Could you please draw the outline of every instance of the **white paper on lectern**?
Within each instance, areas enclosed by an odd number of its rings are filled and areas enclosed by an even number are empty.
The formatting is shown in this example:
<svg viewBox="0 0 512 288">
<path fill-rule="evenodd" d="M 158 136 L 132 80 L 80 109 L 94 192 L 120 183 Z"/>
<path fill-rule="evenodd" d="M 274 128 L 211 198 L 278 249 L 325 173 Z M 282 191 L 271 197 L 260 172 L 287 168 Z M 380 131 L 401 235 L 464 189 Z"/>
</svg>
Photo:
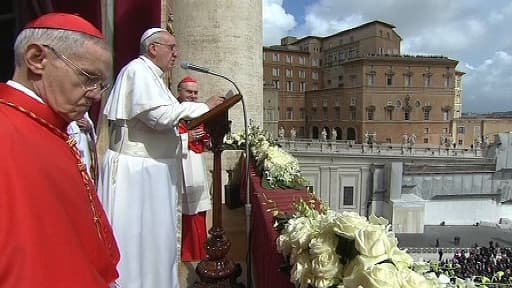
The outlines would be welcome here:
<svg viewBox="0 0 512 288">
<path fill-rule="evenodd" d="M 231 89 L 225 94 L 224 98 L 227 99 L 235 95 L 234 93 Z"/>
</svg>

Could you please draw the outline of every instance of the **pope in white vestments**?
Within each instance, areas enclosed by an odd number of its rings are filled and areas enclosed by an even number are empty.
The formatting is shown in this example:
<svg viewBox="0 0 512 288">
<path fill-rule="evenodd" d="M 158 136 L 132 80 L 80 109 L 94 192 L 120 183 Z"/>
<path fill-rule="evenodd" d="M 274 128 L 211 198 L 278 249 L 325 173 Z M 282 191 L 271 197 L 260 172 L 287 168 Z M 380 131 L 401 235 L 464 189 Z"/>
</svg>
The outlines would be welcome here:
<svg viewBox="0 0 512 288">
<path fill-rule="evenodd" d="M 169 288 L 179 287 L 178 266 L 180 246 L 179 211 L 179 196 L 183 191 L 183 178 L 181 164 L 181 141 L 176 127 L 180 119 L 188 119 L 197 117 L 221 103 L 222 99 L 218 97 L 212 97 L 205 103 L 179 103 L 162 80 L 163 73 L 171 69 L 177 56 L 175 38 L 165 30 L 158 28 L 147 29 L 141 38 L 141 56 L 133 60 L 123 68 L 117 78 L 104 110 L 105 115 L 108 119 L 111 133 L 109 148 L 103 158 L 99 188 L 99 196 L 110 219 L 121 254 L 121 260 L 118 267 L 120 277 L 118 282 L 121 288 Z"/>
</svg>

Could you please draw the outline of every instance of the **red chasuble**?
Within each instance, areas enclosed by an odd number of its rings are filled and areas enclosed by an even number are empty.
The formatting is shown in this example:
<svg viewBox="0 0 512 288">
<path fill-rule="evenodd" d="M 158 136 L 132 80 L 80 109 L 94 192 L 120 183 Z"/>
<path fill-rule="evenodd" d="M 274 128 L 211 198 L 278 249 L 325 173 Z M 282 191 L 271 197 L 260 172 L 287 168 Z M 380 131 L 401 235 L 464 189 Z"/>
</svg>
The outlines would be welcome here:
<svg viewBox="0 0 512 288">
<path fill-rule="evenodd" d="M 0 84 L 0 287 L 33 288 L 107 287 L 118 277 L 116 266 L 119 260 L 119 254 L 111 228 L 96 194 L 95 188 L 76 152 L 66 141 L 67 137 L 65 133 L 68 123 L 48 107 L 21 92 L 5 84 Z"/>
</svg>

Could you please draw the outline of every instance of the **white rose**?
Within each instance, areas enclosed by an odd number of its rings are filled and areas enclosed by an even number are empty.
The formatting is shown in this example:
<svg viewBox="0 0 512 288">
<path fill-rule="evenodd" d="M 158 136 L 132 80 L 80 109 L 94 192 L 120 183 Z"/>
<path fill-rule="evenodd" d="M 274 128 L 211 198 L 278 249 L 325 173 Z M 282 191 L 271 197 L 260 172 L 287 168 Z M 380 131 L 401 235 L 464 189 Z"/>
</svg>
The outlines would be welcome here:
<svg viewBox="0 0 512 288">
<path fill-rule="evenodd" d="M 388 253 L 389 257 L 393 263 L 394 263 L 398 270 L 400 270 L 408 268 L 413 262 L 413 260 L 411 256 L 404 250 L 400 250 L 400 249 L 396 247 L 392 247 Z"/>
<path fill-rule="evenodd" d="M 292 246 L 299 248 L 307 248 L 315 230 L 312 221 L 313 220 L 306 217 L 296 217 L 298 218 L 293 218 L 289 220 L 290 234 L 290 241 Z"/>
<path fill-rule="evenodd" d="M 399 274 L 400 283 L 401 283 L 400 287 L 405 288 L 429 288 L 433 287 L 431 282 L 428 280 L 423 276 L 409 269 L 404 269 L 400 271 L 399 272 L 398 276 Z"/>
<path fill-rule="evenodd" d="M 334 278 L 316 278 L 316 276 L 313 282 L 315 288 L 327 288 L 332 286 L 337 283 L 338 283 L 339 280 Z"/>
<path fill-rule="evenodd" d="M 290 252 L 290 256 L 289 258 L 290 264 L 294 265 L 303 254 L 307 254 L 307 248 L 306 250 L 301 248 L 296 247 L 292 247 Z"/>
<path fill-rule="evenodd" d="M 380 225 L 370 224 L 358 231 L 355 235 L 355 246 L 358 251 L 363 255 L 371 257 L 376 257 L 385 254 L 389 251 L 392 246 L 387 236 L 384 226 Z"/>
<path fill-rule="evenodd" d="M 430 287 L 436 287 L 440 286 L 437 284 L 439 284 L 437 276 L 434 272 L 432 272 L 424 274 L 425 279 L 430 283 Z"/>
<path fill-rule="evenodd" d="M 350 276 L 353 272 L 356 269 L 365 270 L 369 269 L 373 266 L 386 260 L 388 256 L 387 255 L 383 255 L 375 257 L 370 257 L 362 255 L 358 255 L 353 259 L 345 266 L 344 275 L 346 277 Z"/>
<path fill-rule="evenodd" d="M 233 140 L 231 138 L 225 137 L 224 138 L 223 142 L 227 144 L 233 144 Z"/>
<path fill-rule="evenodd" d="M 412 270 L 421 274 L 423 274 L 430 270 L 430 263 L 428 263 L 423 261 L 419 261 L 417 262 L 413 262 L 411 265 Z"/>
<path fill-rule="evenodd" d="M 335 250 L 338 243 L 338 237 L 334 234 L 333 234 L 326 232 L 327 233 L 322 233 L 320 234 L 316 237 L 312 239 L 311 240 L 309 244 L 309 251 L 312 256 L 316 256 L 319 255 L 333 252 Z"/>
<path fill-rule="evenodd" d="M 368 225 L 368 223 L 365 217 L 360 216 L 356 213 L 352 212 L 344 212 L 340 215 L 334 219 L 334 224 L 333 228 L 334 232 L 340 235 L 350 239 L 354 239 L 356 232 Z"/>
<path fill-rule="evenodd" d="M 284 233 L 278 236 L 276 240 L 276 247 L 277 251 L 285 256 L 289 255 L 292 247 L 291 248 L 289 236 L 287 233 Z"/>
<path fill-rule="evenodd" d="M 319 255 L 312 258 L 311 263 L 312 267 L 312 272 L 316 277 L 323 278 L 334 278 L 342 268 L 342 266 L 340 262 L 339 257 L 334 251 L 330 251 L 332 252 Z"/>
<path fill-rule="evenodd" d="M 268 142 L 266 140 L 262 142 L 260 147 L 261 147 L 262 150 L 267 150 L 269 147 L 270 146 Z"/>
<path fill-rule="evenodd" d="M 396 268 L 393 264 L 387 263 L 383 263 L 371 267 L 370 269 L 364 270 L 358 268 L 354 269 L 352 274 L 350 276 L 343 279 L 343 282 L 346 288 L 352 288 L 360 286 L 367 288 L 400 287 L 400 282 L 398 276 L 398 272 Z"/>
<path fill-rule="evenodd" d="M 369 223 L 373 224 L 382 225 L 386 226 L 389 225 L 389 221 L 386 219 L 382 217 L 378 217 L 376 216 L 372 213 L 368 218 Z"/>
<path fill-rule="evenodd" d="M 335 223 L 334 225 L 335 220 L 339 215 L 340 214 L 332 210 L 327 210 L 325 214 L 320 214 L 319 217 L 318 222 L 319 220 L 319 226 L 323 229 L 322 233 L 326 232 L 331 233 L 335 233 L 333 227 L 334 229 Z"/>
<path fill-rule="evenodd" d="M 291 282 L 295 284 L 296 287 L 305 287 L 313 282 L 313 276 L 311 272 L 311 268 L 309 256 L 305 253 L 297 256 L 297 260 L 293 266 L 290 272 L 290 278 Z"/>
</svg>

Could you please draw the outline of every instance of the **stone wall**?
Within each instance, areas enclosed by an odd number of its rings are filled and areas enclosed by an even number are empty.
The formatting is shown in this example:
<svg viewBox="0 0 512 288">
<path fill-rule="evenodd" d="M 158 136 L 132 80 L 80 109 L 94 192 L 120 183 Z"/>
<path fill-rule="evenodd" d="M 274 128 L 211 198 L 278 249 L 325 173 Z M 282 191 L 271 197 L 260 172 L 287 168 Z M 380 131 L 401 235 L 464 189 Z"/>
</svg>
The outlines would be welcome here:
<svg viewBox="0 0 512 288">
<path fill-rule="evenodd" d="M 173 1 L 173 27 L 175 31 L 179 54 L 179 63 L 186 61 L 209 68 L 213 71 L 222 74 L 234 81 L 240 89 L 248 110 L 248 119 L 254 120 L 256 124 L 261 126 L 263 114 L 263 103 L 262 32 L 262 2 L 257 0 L 230 0 L 220 1 L 198 0 L 188 0 L 186 1 Z M 236 91 L 232 84 L 221 78 L 214 76 L 191 71 L 185 71 L 178 67 L 173 70 L 173 92 L 177 91 L 175 85 L 183 76 L 188 74 L 198 79 L 200 84 L 200 99 L 204 100 L 213 95 L 224 95 L 230 90 Z M 238 103 L 229 111 L 229 119 L 233 121 L 232 127 L 233 131 L 241 131 L 244 126 L 242 104 Z"/>
</svg>

